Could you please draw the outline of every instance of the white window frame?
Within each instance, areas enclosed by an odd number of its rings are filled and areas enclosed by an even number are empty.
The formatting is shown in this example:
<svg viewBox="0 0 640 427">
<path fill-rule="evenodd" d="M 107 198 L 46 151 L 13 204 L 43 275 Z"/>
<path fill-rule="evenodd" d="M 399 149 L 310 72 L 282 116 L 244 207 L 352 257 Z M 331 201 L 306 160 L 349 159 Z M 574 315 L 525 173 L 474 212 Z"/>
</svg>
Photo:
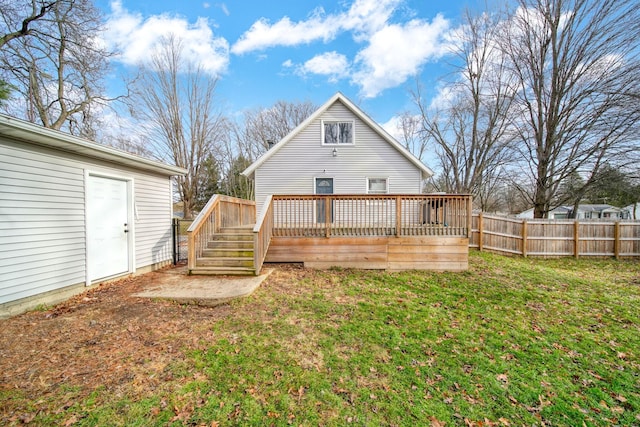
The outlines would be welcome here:
<svg viewBox="0 0 640 427">
<path fill-rule="evenodd" d="M 326 146 L 334 147 L 343 146 L 354 146 L 356 138 L 355 125 L 355 120 L 321 120 L 321 145 Z M 339 143 L 341 142 L 333 143 L 325 143 L 325 124 L 339 124 L 342 123 L 350 123 L 352 127 L 352 133 L 351 131 L 352 141 L 349 143 Z"/>
<path fill-rule="evenodd" d="M 366 180 L 366 194 L 378 195 L 389 194 L 389 178 L 387 177 L 367 177 Z M 384 180 L 385 184 L 385 191 L 384 193 L 380 192 L 371 192 L 371 187 L 370 187 L 372 179 L 373 180 Z"/>
</svg>

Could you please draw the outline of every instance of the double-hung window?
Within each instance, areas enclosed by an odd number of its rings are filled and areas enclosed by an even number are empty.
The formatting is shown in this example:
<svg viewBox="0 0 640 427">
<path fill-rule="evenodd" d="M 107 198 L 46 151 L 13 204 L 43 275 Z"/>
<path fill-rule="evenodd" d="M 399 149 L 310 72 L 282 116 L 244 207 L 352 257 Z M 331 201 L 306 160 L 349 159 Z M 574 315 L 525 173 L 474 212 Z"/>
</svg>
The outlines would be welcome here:
<svg viewBox="0 0 640 427">
<path fill-rule="evenodd" d="M 367 178 L 367 194 L 388 194 L 388 178 Z"/>
<path fill-rule="evenodd" d="M 322 134 L 323 132 L 322 141 L 323 145 L 328 145 L 349 144 L 354 145 L 354 121 L 323 121 Z"/>
</svg>

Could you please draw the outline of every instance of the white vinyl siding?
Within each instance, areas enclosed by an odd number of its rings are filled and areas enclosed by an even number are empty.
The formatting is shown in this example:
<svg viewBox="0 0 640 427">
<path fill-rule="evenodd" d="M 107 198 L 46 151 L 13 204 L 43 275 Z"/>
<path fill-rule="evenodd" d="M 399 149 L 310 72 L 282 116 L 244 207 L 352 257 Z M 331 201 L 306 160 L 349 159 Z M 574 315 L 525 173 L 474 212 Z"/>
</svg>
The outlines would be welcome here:
<svg viewBox="0 0 640 427">
<path fill-rule="evenodd" d="M 85 171 L 123 177 L 134 181 L 134 201 L 138 214 L 135 223 L 135 259 L 137 268 L 171 259 L 171 190 L 169 178 L 110 163 L 14 140 L 0 139 L 0 304 L 86 282 L 85 194 Z"/>
<path fill-rule="evenodd" d="M 415 194 L 421 192 L 422 180 L 421 170 L 417 167 L 340 102 L 335 102 L 325 113 L 311 123 L 259 167 L 255 170 L 255 185 L 257 208 L 260 212 L 264 202 L 269 194 L 314 194 L 314 177 L 334 177 L 334 194 L 366 194 L 365 178 L 374 176 L 388 177 L 388 192 L 392 194 Z M 355 140 L 353 145 L 322 145 L 317 143 L 322 131 L 322 121 L 346 122 L 353 121 Z M 332 152 L 335 147 L 337 151 L 337 157 L 333 156 Z"/>
<path fill-rule="evenodd" d="M 139 268 L 167 260 L 172 259 L 171 234 L 171 183 L 168 178 L 148 175 L 135 175 L 135 209 L 134 213 L 135 223 L 136 253 L 136 267 Z"/>
</svg>

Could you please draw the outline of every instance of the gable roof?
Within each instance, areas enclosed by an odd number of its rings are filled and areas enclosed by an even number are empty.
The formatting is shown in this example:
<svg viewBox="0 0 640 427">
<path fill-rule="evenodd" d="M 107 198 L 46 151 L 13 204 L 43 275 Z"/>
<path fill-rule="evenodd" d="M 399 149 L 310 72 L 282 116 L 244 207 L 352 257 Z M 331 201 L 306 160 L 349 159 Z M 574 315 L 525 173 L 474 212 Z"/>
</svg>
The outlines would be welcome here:
<svg viewBox="0 0 640 427">
<path fill-rule="evenodd" d="M 59 131 L 47 128 L 25 121 L 0 114 L 0 135 L 14 139 L 91 158 L 103 160 L 141 170 L 153 172 L 168 176 L 185 175 L 188 170 L 175 166 L 168 165 L 141 157 Z"/>
<path fill-rule="evenodd" d="M 401 154 L 421 171 L 423 177 L 427 178 L 433 175 L 433 172 L 408 150 L 365 113 L 340 92 L 338 92 L 286 136 L 260 157 L 246 169 L 241 173 L 250 178 L 260 166 L 273 156 L 276 152 L 293 139 L 302 131 L 329 109 L 335 103 L 339 101 L 361 120 L 377 133 L 380 137 L 391 145 Z"/>
</svg>

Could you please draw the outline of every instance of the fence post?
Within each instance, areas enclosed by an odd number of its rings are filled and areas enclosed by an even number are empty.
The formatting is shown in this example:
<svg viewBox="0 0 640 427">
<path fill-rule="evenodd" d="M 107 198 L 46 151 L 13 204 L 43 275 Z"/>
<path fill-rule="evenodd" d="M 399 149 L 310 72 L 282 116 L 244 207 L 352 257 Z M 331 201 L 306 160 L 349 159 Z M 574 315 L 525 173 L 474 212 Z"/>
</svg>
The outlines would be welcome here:
<svg viewBox="0 0 640 427">
<path fill-rule="evenodd" d="M 574 256 L 576 259 L 579 258 L 579 221 L 576 219 L 574 222 Z"/>
<path fill-rule="evenodd" d="M 528 223 L 526 219 L 523 219 L 522 228 L 522 253 L 523 257 L 527 258 L 527 249 L 528 227 Z"/>
<path fill-rule="evenodd" d="M 620 255 L 620 221 L 616 221 L 614 225 L 614 255 L 615 259 L 619 259 Z"/>
<path fill-rule="evenodd" d="M 480 252 L 484 251 L 483 250 L 483 213 L 484 212 L 480 211 L 478 217 L 478 227 L 479 231 L 478 236 L 478 247 Z"/>
<path fill-rule="evenodd" d="M 179 225 L 178 218 L 172 218 L 172 232 L 173 254 L 173 265 L 177 265 L 178 253 L 178 239 Z"/>
</svg>

